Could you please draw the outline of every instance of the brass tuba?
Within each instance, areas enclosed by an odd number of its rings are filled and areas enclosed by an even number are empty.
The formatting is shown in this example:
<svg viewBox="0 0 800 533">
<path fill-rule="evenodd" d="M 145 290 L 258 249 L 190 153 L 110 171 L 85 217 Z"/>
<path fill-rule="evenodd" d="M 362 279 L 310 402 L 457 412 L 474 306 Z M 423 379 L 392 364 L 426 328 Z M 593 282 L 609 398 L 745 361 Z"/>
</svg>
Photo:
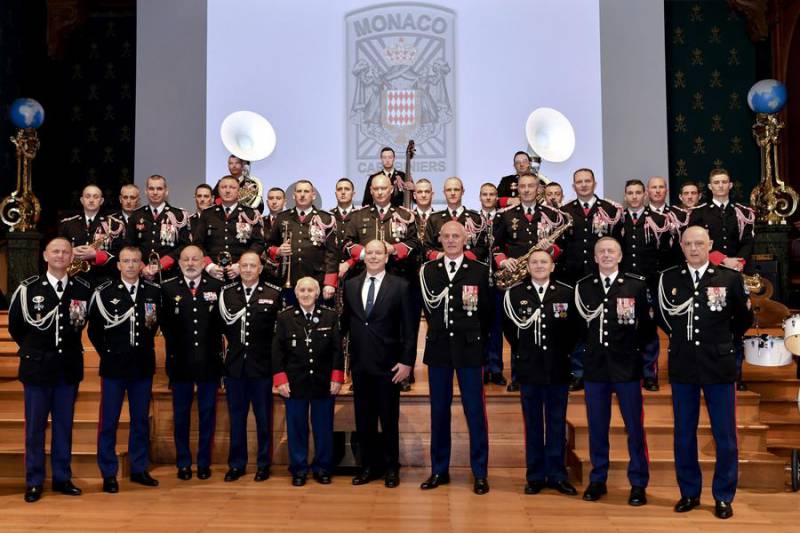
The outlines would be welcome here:
<svg viewBox="0 0 800 533">
<path fill-rule="evenodd" d="M 239 201 L 249 207 L 256 208 L 262 200 L 263 194 L 263 184 L 258 178 L 250 174 L 250 163 L 264 159 L 272 153 L 276 145 L 276 135 L 272 126 L 263 116 L 251 111 L 238 111 L 226 116 L 220 128 L 220 135 L 224 146 L 233 155 L 247 162 L 243 170 L 243 178 L 240 182 Z"/>
<path fill-rule="evenodd" d="M 516 267 L 512 270 L 504 268 L 497 271 L 495 275 L 495 286 L 501 290 L 505 290 L 521 282 L 527 278 L 529 274 L 528 269 L 528 258 L 536 251 L 547 250 L 558 238 L 572 226 L 573 220 L 571 216 L 566 213 L 564 213 L 567 222 L 556 228 L 552 233 L 541 239 L 523 255 L 516 259 L 517 263 Z"/>
</svg>

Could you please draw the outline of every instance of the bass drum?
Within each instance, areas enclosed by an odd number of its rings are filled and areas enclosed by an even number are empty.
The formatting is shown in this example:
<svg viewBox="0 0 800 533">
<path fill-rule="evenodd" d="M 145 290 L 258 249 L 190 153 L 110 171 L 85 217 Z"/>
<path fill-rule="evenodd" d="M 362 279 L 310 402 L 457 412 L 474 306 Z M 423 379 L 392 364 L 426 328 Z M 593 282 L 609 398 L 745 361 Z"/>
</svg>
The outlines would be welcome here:
<svg viewBox="0 0 800 533">
<path fill-rule="evenodd" d="M 785 319 L 783 323 L 784 337 L 784 343 L 786 348 L 793 354 L 800 355 L 800 315 L 795 314 Z"/>
<path fill-rule="evenodd" d="M 780 337 L 774 336 L 760 335 L 762 336 L 744 338 L 744 349 L 745 359 L 749 364 L 757 366 L 774 367 L 785 366 L 792 363 L 792 353 L 788 350 L 784 344 L 784 339 Z"/>
</svg>

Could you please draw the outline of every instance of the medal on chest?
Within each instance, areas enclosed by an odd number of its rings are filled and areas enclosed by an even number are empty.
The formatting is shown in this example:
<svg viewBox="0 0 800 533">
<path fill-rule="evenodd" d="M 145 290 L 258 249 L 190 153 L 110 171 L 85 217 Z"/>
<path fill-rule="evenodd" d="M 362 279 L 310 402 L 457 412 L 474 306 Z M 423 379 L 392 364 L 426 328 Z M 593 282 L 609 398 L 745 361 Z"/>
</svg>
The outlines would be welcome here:
<svg viewBox="0 0 800 533">
<path fill-rule="evenodd" d="M 156 308 L 156 303 L 146 302 L 144 303 L 145 325 L 148 328 L 152 328 L 155 324 L 157 319 Z"/>
<path fill-rule="evenodd" d="M 617 298 L 617 315 L 618 323 L 621 324 L 633 325 L 635 322 L 635 298 Z"/>
<path fill-rule="evenodd" d="M 162 246 L 174 246 L 176 243 L 177 230 L 172 224 L 167 221 L 161 223 L 159 232 L 160 242 Z"/>
<path fill-rule="evenodd" d="M 569 304 L 567 303 L 553 303 L 553 308 L 554 318 L 566 318 Z"/>
<path fill-rule="evenodd" d="M 707 287 L 707 303 L 711 311 L 722 311 L 726 304 L 726 287 Z"/>
<path fill-rule="evenodd" d="M 478 301 L 478 286 L 474 285 L 464 285 L 462 288 L 462 305 L 464 310 L 467 311 L 467 316 L 472 316 L 473 312 L 477 311 Z"/>
<path fill-rule="evenodd" d="M 69 314 L 70 323 L 77 328 L 82 326 L 85 323 L 87 302 L 85 301 L 72 299 L 70 302 L 68 315 Z"/>
<path fill-rule="evenodd" d="M 236 238 L 239 242 L 243 244 L 247 242 L 250 238 L 252 233 L 252 225 L 239 219 L 236 224 Z"/>
</svg>

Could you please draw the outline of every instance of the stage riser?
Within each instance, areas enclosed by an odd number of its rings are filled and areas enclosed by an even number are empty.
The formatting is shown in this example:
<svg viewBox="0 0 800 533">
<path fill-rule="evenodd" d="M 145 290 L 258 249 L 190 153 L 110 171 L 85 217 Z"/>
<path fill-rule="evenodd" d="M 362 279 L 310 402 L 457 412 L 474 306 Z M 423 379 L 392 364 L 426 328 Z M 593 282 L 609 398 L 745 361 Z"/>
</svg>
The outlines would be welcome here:
<svg viewBox="0 0 800 533">
<path fill-rule="evenodd" d="M 73 451 L 71 467 L 74 478 L 101 478 L 96 453 L 89 451 L 78 453 Z M 0 451 L 0 478 L 11 478 L 17 480 L 24 480 L 25 475 L 24 462 L 24 451 Z M 129 466 L 127 458 L 127 452 L 117 452 L 120 467 L 118 477 L 129 477 Z M 46 465 L 46 484 L 48 490 L 51 482 L 49 475 L 51 462 L 49 446 L 47 446 L 45 465 Z"/>
<path fill-rule="evenodd" d="M 75 420 L 73 424 L 73 446 L 96 446 L 97 442 L 98 426 L 97 421 L 83 421 Z M 2 442 L 9 443 L 13 442 L 24 443 L 25 428 L 23 421 L 15 422 L 4 421 L 0 421 L 0 432 L 2 432 Z M 128 421 L 120 421 L 117 433 L 117 441 L 118 445 L 127 448 L 130 427 Z M 50 442 L 51 438 L 51 428 L 49 422 L 46 433 L 45 442 Z"/>
<path fill-rule="evenodd" d="M 767 445 L 767 428 L 764 426 L 760 428 L 740 427 L 738 431 L 738 446 L 740 452 L 754 452 L 764 450 Z M 674 430 L 671 426 L 662 428 L 646 428 L 647 445 L 650 450 L 672 450 L 674 446 Z M 589 433 L 587 427 L 574 427 L 574 441 L 573 441 L 575 453 L 582 456 L 589 456 Z M 627 450 L 627 434 L 624 427 L 613 427 L 609 434 L 609 441 L 612 449 L 621 450 Z M 698 448 L 707 453 L 713 453 L 715 446 L 710 426 L 698 428 Z"/>
<path fill-rule="evenodd" d="M 643 408 L 644 412 L 645 424 L 656 422 L 674 424 L 674 415 L 671 396 L 665 394 L 659 395 L 649 395 L 645 394 Z M 739 395 L 737 399 L 736 417 L 739 424 L 760 424 L 759 411 L 759 401 L 756 395 L 743 396 Z M 570 397 L 567 413 L 567 420 L 586 420 L 586 406 L 582 396 Z M 624 424 L 616 399 L 612 400 L 611 419 L 612 424 Z M 710 424 L 707 410 L 701 398 L 701 405 L 699 419 L 699 424 Z M 763 402 L 760 410 L 763 414 Z"/>
</svg>

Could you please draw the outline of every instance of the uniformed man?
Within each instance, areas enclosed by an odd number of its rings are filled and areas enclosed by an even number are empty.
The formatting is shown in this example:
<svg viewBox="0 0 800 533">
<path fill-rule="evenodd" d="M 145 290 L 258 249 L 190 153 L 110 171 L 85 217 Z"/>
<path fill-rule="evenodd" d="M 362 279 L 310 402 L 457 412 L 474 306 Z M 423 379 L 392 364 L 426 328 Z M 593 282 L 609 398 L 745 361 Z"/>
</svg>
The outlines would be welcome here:
<svg viewBox="0 0 800 533">
<path fill-rule="evenodd" d="M 88 185 L 83 189 L 80 201 L 84 211 L 80 214 L 60 220 L 58 231 L 59 236 L 66 238 L 72 245 L 74 259 L 86 261 L 92 270 L 86 273 L 84 279 L 94 286 L 112 274 L 108 267 L 113 264 L 125 237 L 125 226 L 119 218 L 99 214 L 104 199 L 100 188 L 94 185 Z"/>
<path fill-rule="evenodd" d="M 671 225 L 672 243 L 670 254 L 661 257 L 660 271 L 664 269 L 679 263 L 683 262 L 683 255 L 680 248 L 680 238 L 681 234 L 686 227 L 689 217 L 689 210 L 684 208 L 668 204 L 667 201 L 668 192 L 666 179 L 659 176 L 653 176 L 648 179 L 647 186 L 647 193 L 648 207 L 651 212 L 664 216 Z"/>
<path fill-rule="evenodd" d="M 733 516 L 732 504 L 737 486 L 738 464 L 735 381 L 737 377 L 735 344 L 752 324 L 753 316 L 740 273 L 725 266 L 715 266 L 708 260 L 713 245 L 705 228 L 692 226 L 683 233 L 681 244 L 687 263 L 670 268 L 661 274 L 658 287 L 659 321 L 670 338 L 669 367 L 675 422 L 675 465 L 681 497 L 675 506 L 675 512 L 684 513 L 700 505 L 702 482 L 697 452 L 697 430 L 701 389 L 709 414 L 716 452 L 716 463 L 712 486 L 716 517 L 724 519 Z"/>
<path fill-rule="evenodd" d="M 652 294 L 655 294 L 658 272 L 671 265 L 673 242 L 672 225 L 666 216 L 656 213 L 644 205 L 645 187 L 642 181 L 636 179 L 625 182 L 625 199 L 626 207 L 623 217 L 620 241 L 622 249 L 622 262 L 620 267 L 623 272 L 635 274 L 644 277 Z M 653 329 L 653 336 L 643 348 L 644 368 L 643 387 L 649 391 L 659 391 L 658 378 L 658 361 L 660 344 L 657 332 Z"/>
<path fill-rule="evenodd" d="M 242 204 L 255 210 L 260 214 L 263 213 L 264 206 L 264 202 L 259 191 L 263 189 L 261 182 L 256 177 L 249 175 L 250 162 L 231 154 L 228 158 L 227 162 L 229 175 L 234 177 L 239 185 L 238 194 L 249 197 L 249 202 L 242 202 Z M 219 190 L 219 181 L 213 191 L 215 201 L 215 205 L 222 205 L 222 199 Z"/>
<path fill-rule="evenodd" d="M 428 367 L 431 409 L 431 476 L 420 485 L 424 491 L 449 483 L 449 470 L 451 447 L 451 408 L 453 393 L 453 373 L 457 375 L 470 441 L 470 463 L 474 479 L 473 491 L 480 495 L 488 493 L 488 435 L 482 376 L 484 344 L 490 328 L 493 312 L 486 265 L 465 257 L 466 230 L 457 221 L 448 221 L 442 226 L 440 236 L 445 255 L 439 259 L 425 263 L 420 272 L 420 283 L 422 287 L 425 313 L 428 327 L 425 344 L 424 362 Z"/>
<path fill-rule="evenodd" d="M 688 181 L 681 184 L 679 198 L 681 202 L 681 207 L 686 210 L 696 207 L 700 202 L 701 197 L 699 185 L 693 181 Z"/>
<path fill-rule="evenodd" d="M 214 204 L 213 193 L 210 185 L 204 183 L 199 185 L 195 188 L 194 199 L 196 206 L 196 211 L 189 218 L 190 233 L 192 236 L 198 224 L 201 213 L 206 209 Z"/>
<path fill-rule="evenodd" d="M 222 203 L 202 212 L 192 234 L 192 242 L 202 247 L 205 251 L 206 273 L 219 280 L 238 278 L 238 259 L 244 251 L 253 251 L 260 255 L 264 249 L 264 237 L 260 214 L 253 209 L 244 205 L 239 202 L 239 183 L 232 175 L 221 178 L 217 186 Z"/>
<path fill-rule="evenodd" d="M 228 459 L 229 469 L 225 476 L 225 481 L 234 481 L 244 475 L 248 461 L 247 440 L 247 420 L 251 405 L 256 423 L 257 445 L 255 482 L 268 479 L 272 456 L 272 358 L 271 349 L 276 317 L 282 305 L 279 287 L 259 280 L 262 269 L 260 257 L 256 252 L 246 251 L 239 258 L 240 281 L 232 282 L 224 287 L 219 297 L 219 310 L 225 325 L 225 335 L 227 342 L 225 357 L 225 388 L 227 397 L 230 423 L 230 445 Z"/>
<path fill-rule="evenodd" d="M 81 334 L 86 322 L 87 306 L 91 295 L 90 284 L 79 276 L 67 277 L 67 268 L 73 258 L 72 247 L 69 240 L 58 236 L 46 245 L 43 256 L 48 268 L 45 274 L 25 279 L 12 296 L 9 314 L 9 333 L 19 347 L 19 378 L 24 388 L 25 442 L 25 501 L 31 503 L 41 499 L 45 474 L 45 434 L 50 416 L 53 440 L 50 448 L 53 491 L 75 496 L 81 495 L 81 490 L 72 483 L 71 458 L 73 417 L 79 382 L 83 379 L 83 353 Z"/>
<path fill-rule="evenodd" d="M 491 329 L 486 343 L 485 354 L 486 367 L 484 369 L 484 384 L 491 383 L 502 386 L 507 386 L 507 381 L 503 374 L 504 365 L 502 356 L 503 344 L 503 310 L 502 301 L 505 292 L 494 286 L 494 260 L 490 258 L 487 262 L 489 269 L 489 282 L 493 296 L 494 306 L 494 315 Z M 481 205 L 480 215 L 487 226 L 487 247 L 491 255 L 494 246 L 493 225 L 499 213 L 497 207 L 498 194 L 496 185 L 490 183 L 484 183 L 480 189 L 479 198 Z"/>
<path fill-rule="evenodd" d="M 123 185 L 120 189 L 119 200 L 121 210 L 111 215 L 120 220 L 127 226 L 130 217 L 134 211 L 140 207 L 140 191 L 137 185 L 131 183 Z"/>
<path fill-rule="evenodd" d="M 544 186 L 544 204 L 559 210 L 563 203 L 563 190 L 561 186 L 558 182 L 550 182 Z"/>
<path fill-rule="evenodd" d="M 524 151 L 519 151 L 514 154 L 513 162 L 515 170 L 515 174 L 502 177 L 497 188 L 498 192 L 498 204 L 500 208 L 512 207 L 518 205 L 520 201 L 519 199 L 518 182 L 520 175 L 531 172 L 531 160 L 529 154 Z"/>
<path fill-rule="evenodd" d="M 563 257 L 557 267 L 557 278 L 573 285 L 579 279 L 594 272 L 595 264 L 592 256 L 595 244 L 600 237 L 608 235 L 619 239 L 621 233 L 623 210 L 620 205 L 598 197 L 595 193 L 596 183 L 593 171 L 587 168 L 580 168 L 573 173 L 573 189 L 578 197 L 562 207 L 562 211 L 571 216 L 573 224 L 570 230 L 560 239 L 564 246 Z M 573 379 L 569 389 L 574 392 L 583 388 L 583 360 L 584 346 L 579 344 L 571 359 Z"/>
<path fill-rule="evenodd" d="M 733 186 L 729 173 L 724 169 L 718 168 L 711 171 L 709 179 L 709 188 L 712 194 L 712 200 L 705 204 L 698 206 L 691 211 L 688 224 L 707 228 L 712 247 L 709 257 L 712 264 L 725 266 L 748 275 L 755 274 L 755 264 L 751 259 L 754 243 L 755 212 L 747 206 L 730 201 L 729 194 Z M 744 358 L 744 349 L 741 339 L 736 341 L 737 376 L 737 390 L 743 391 L 748 389 L 742 380 L 742 365 Z"/>
<path fill-rule="evenodd" d="M 517 259 L 525 254 L 542 239 L 547 237 L 568 221 L 561 212 L 547 206 L 535 203 L 538 185 L 538 177 L 530 173 L 523 172 L 517 183 L 520 203 L 512 207 L 504 209 L 496 218 L 492 226 L 494 251 L 493 256 L 497 269 L 505 269 L 513 273 L 517 267 Z M 514 363 L 516 358 L 512 352 L 511 367 L 511 382 L 506 389 L 511 393 L 520 390 L 515 377 Z M 557 244 L 554 248 L 554 254 L 558 255 L 559 250 Z"/>
<path fill-rule="evenodd" d="M 345 234 L 345 227 L 351 216 L 357 210 L 353 204 L 354 186 L 351 180 L 347 178 L 341 178 L 336 183 L 335 190 L 335 194 L 337 201 L 337 206 L 332 209 L 331 213 L 336 220 L 336 245 L 339 252 L 339 270 L 343 277 L 347 271 L 347 266 L 342 264 L 347 260 L 347 256 L 344 250 Z M 343 285 L 340 282 L 339 286 Z"/>
<path fill-rule="evenodd" d="M 263 215 L 262 220 L 263 230 L 265 241 L 270 236 L 278 214 L 284 210 L 286 199 L 286 195 L 283 189 L 276 187 L 271 187 L 267 193 L 267 204 L 268 213 Z M 281 285 L 285 280 L 280 279 L 280 271 L 279 273 L 280 262 L 271 258 L 265 248 L 265 252 L 262 256 L 264 263 L 264 268 L 262 272 L 262 278 L 268 282 L 277 285 Z"/>
<path fill-rule="evenodd" d="M 319 285 L 323 285 L 322 296 L 324 300 L 331 300 L 334 296 L 338 284 L 340 252 L 337 248 L 336 221 L 330 213 L 318 209 L 313 205 L 316 195 L 313 184 L 307 180 L 300 180 L 295 183 L 294 193 L 295 207 L 279 214 L 267 240 L 267 253 L 271 259 L 287 264 L 287 268 L 281 274 L 293 288 L 300 278 L 310 276 L 317 280 Z M 294 299 L 293 294 L 284 294 L 287 303 L 292 303 Z"/>
<path fill-rule="evenodd" d="M 446 208 L 433 214 L 427 222 L 423 247 L 427 260 L 434 260 L 444 255 L 441 243 L 439 241 L 439 233 L 444 223 L 453 220 L 463 225 L 466 229 L 467 237 L 464 254 L 468 259 L 486 262 L 489 256 L 487 237 L 488 227 L 478 212 L 465 208 L 462 204 L 464 189 L 462 180 L 457 177 L 451 177 L 444 181 L 444 194 L 446 202 Z"/>
<path fill-rule="evenodd" d="M 551 278 L 555 265 L 552 256 L 547 251 L 536 251 L 528 257 L 529 278 L 505 292 L 503 307 L 511 329 L 509 336 L 514 340 L 517 375 L 525 424 L 526 462 L 527 466 L 525 494 L 538 494 L 545 487 L 552 488 L 563 494 L 576 495 L 577 491 L 568 481 L 566 466 L 566 419 L 570 373 L 569 357 L 576 343 L 575 333 L 578 319 L 574 304 L 573 288 Z"/>
<path fill-rule="evenodd" d="M 415 190 L 413 194 L 415 204 L 413 210 L 416 219 L 418 231 L 420 235 L 420 243 L 424 238 L 424 230 L 428 220 L 434 212 L 432 205 L 432 201 L 434 196 L 432 185 L 429 179 L 425 178 L 420 178 L 415 184 Z"/>
<path fill-rule="evenodd" d="M 211 476 L 211 456 L 215 426 L 217 392 L 222 371 L 223 357 L 222 336 L 223 326 L 218 306 L 218 296 L 221 286 L 220 281 L 203 274 L 203 251 L 196 245 L 187 245 L 181 252 L 179 258 L 180 276 L 164 281 L 162 285 L 162 304 L 163 310 L 161 327 L 166 343 L 166 369 L 172 392 L 177 475 L 180 480 L 189 480 L 192 476 L 192 459 L 189 443 L 191 406 L 196 387 L 199 418 L 199 442 L 197 454 L 197 476 L 203 481 Z"/>
<path fill-rule="evenodd" d="M 395 151 L 389 147 L 383 147 L 380 152 L 380 157 L 382 168 L 379 172 L 371 175 L 366 182 L 363 200 L 362 207 L 373 205 L 372 181 L 376 177 L 382 175 L 388 178 L 391 189 L 390 204 L 395 207 L 403 206 L 404 190 L 408 189 L 413 192 L 415 187 L 413 181 L 405 181 L 406 176 L 405 173 L 394 168 L 395 158 Z"/>
<path fill-rule="evenodd" d="M 118 264 L 120 279 L 106 281 L 95 290 L 90 305 L 89 338 L 100 356 L 100 374 L 102 386 L 98 435 L 98 464 L 102 475 L 104 492 L 115 493 L 119 491 L 117 476 L 119 466 L 116 451 L 116 439 L 119 419 L 125 397 L 127 392 L 130 420 L 128 452 L 132 482 L 147 486 L 157 486 L 158 482 L 148 473 L 149 429 L 150 402 L 155 364 L 154 340 L 161 310 L 159 285 L 139 277 L 143 264 L 140 249 L 126 246 L 120 251 Z"/>
<path fill-rule="evenodd" d="M 417 254 L 420 253 L 420 243 L 414 213 L 402 207 L 393 207 L 390 202 L 392 191 L 391 183 L 386 176 L 376 175 L 371 183 L 371 194 L 374 200 L 374 205 L 365 206 L 353 213 L 346 227 L 345 250 L 349 257 L 347 264 L 349 268 L 355 268 L 355 275 L 363 270 L 364 247 L 368 241 L 376 239 L 386 241 L 389 247 L 390 258 L 386 268 L 389 273 L 403 277 L 409 281 L 416 275 L 418 264 Z"/>
<path fill-rule="evenodd" d="M 190 242 L 189 216 L 186 211 L 172 206 L 167 202 L 168 190 L 166 178 L 159 175 L 150 175 L 146 181 L 146 193 L 149 203 L 134 211 L 129 220 L 126 232 L 126 244 L 141 248 L 143 259 L 147 265 L 142 272 L 147 279 L 152 279 L 162 271 L 167 271 L 177 262 L 181 248 Z M 157 263 L 154 258 L 158 257 Z"/>
<path fill-rule="evenodd" d="M 319 484 L 331 484 L 334 400 L 344 381 L 343 363 L 338 316 L 334 310 L 317 305 L 320 289 L 316 279 L 306 276 L 297 281 L 295 291 L 298 305 L 289 307 L 279 314 L 272 343 L 273 383 L 285 401 L 290 467 L 293 486 L 304 486 L 310 468 L 314 478 Z M 309 412 L 313 431 L 315 455 L 309 468 L 308 460 Z"/>
<path fill-rule="evenodd" d="M 590 456 L 593 468 L 590 474 L 590 483 L 583 495 L 583 500 L 597 501 L 607 492 L 606 483 L 609 465 L 609 427 L 611 415 L 612 393 L 616 394 L 628 437 L 628 450 L 629 456 L 628 477 L 631 487 L 628 503 L 634 507 L 647 504 L 646 489 L 649 479 L 649 468 L 643 422 L 641 379 L 643 366 L 642 349 L 653 333 L 654 323 L 645 280 L 641 275 L 620 272 L 619 267 L 622 257 L 621 247 L 613 237 L 600 237 L 593 250 L 599 271 L 580 280 L 575 288 L 575 302 L 578 313 L 583 320 L 586 349 L 584 357 L 585 397 L 589 430 Z"/>
</svg>

